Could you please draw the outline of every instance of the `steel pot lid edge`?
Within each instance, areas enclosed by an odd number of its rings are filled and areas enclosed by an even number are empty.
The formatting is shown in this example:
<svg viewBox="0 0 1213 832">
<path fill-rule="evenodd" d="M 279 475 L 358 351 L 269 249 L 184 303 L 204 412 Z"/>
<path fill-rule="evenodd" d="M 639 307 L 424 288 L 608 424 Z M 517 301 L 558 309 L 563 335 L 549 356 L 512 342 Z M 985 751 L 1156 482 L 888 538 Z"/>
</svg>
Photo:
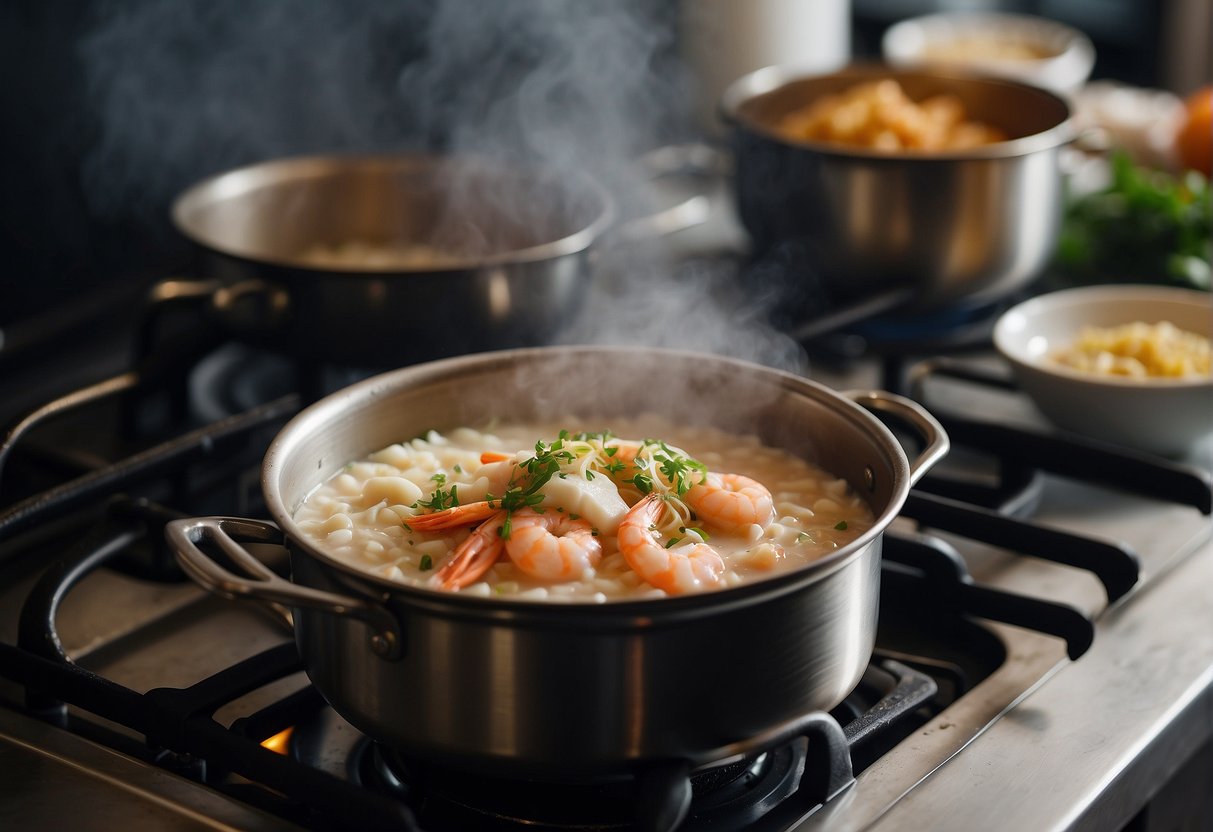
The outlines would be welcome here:
<svg viewBox="0 0 1213 832">
<path fill-rule="evenodd" d="M 192 215 L 211 203 L 240 198 L 290 177 L 314 178 L 344 166 L 397 170 L 419 165 L 440 165 L 444 163 L 464 163 L 500 168 L 504 165 L 487 157 L 455 155 L 446 156 L 419 152 L 394 154 L 347 154 L 305 155 L 271 159 L 220 172 L 195 182 L 177 196 L 171 206 L 170 215 L 177 230 L 194 244 L 221 255 L 257 265 L 265 265 L 307 273 L 381 277 L 396 275 L 442 274 L 541 261 L 585 251 L 615 223 L 617 212 L 612 198 L 597 181 L 578 171 L 560 171 L 544 168 L 533 169 L 550 175 L 553 181 L 576 177 L 578 193 L 592 194 L 598 204 L 598 213 L 589 224 L 565 236 L 536 245 L 444 265 L 411 268 L 390 266 L 343 264 L 339 269 L 312 265 L 290 257 L 268 256 L 225 243 L 199 229 Z"/>
<path fill-rule="evenodd" d="M 833 73 L 803 72 L 793 65 L 777 65 L 760 68 L 733 81 L 722 94 L 719 110 L 722 120 L 732 128 L 750 133 L 783 148 L 812 153 L 842 162 L 881 164 L 926 164 L 934 162 L 979 162 L 1016 158 L 1063 146 L 1075 140 L 1078 132 L 1072 105 L 1064 98 L 1050 90 L 993 74 L 953 69 L 934 69 L 898 67 L 877 63 L 856 63 Z M 747 103 L 796 82 L 836 76 L 845 77 L 853 76 L 857 83 L 879 77 L 904 78 L 924 75 L 936 78 L 983 84 L 993 88 L 1001 87 L 1039 96 L 1056 108 L 1062 116 L 1056 123 L 1044 130 L 1004 141 L 963 150 L 949 151 L 892 153 L 828 142 L 789 139 L 770 127 L 746 118 L 740 110 Z"/>
</svg>

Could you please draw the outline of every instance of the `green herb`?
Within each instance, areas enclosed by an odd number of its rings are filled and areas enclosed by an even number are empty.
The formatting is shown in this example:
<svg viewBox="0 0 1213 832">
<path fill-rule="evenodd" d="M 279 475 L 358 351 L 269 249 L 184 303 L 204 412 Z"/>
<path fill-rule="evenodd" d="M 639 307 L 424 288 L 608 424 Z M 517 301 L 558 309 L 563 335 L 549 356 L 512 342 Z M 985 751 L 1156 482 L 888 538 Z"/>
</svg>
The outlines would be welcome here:
<svg viewBox="0 0 1213 832">
<path fill-rule="evenodd" d="M 593 480 L 595 475 L 592 471 L 587 468 L 585 471 L 585 478 L 588 480 Z"/>
<path fill-rule="evenodd" d="M 796 543 L 801 543 L 813 541 L 813 536 L 807 532 L 800 532 L 797 536 Z"/>
<path fill-rule="evenodd" d="M 658 468 L 667 480 L 674 486 L 676 493 L 680 496 L 684 495 L 693 484 L 696 475 L 702 475 L 707 473 L 707 467 L 699 462 L 673 450 L 662 440 L 645 440 L 645 444 L 655 445 L 659 450 L 653 453 L 653 458 L 658 464 Z"/>
<path fill-rule="evenodd" d="M 702 540 L 707 541 L 711 537 L 704 529 L 697 527 L 683 527 L 679 530 L 685 532 L 693 532 L 699 536 Z"/>
<path fill-rule="evenodd" d="M 653 488 L 653 482 L 651 478 L 642 474 L 637 474 L 630 480 L 642 494 L 648 494 L 652 492 Z"/>
<path fill-rule="evenodd" d="M 461 474 L 464 472 L 459 464 L 455 464 L 453 467 L 453 471 L 456 473 Z"/>
<path fill-rule="evenodd" d="M 564 439 L 562 438 L 547 446 L 541 441 L 536 443 L 535 456 L 525 461 L 521 466 L 522 472 L 518 480 L 511 481 L 510 486 L 500 499 L 500 507 L 511 513 L 523 508 L 538 506 L 542 501 L 543 495 L 538 492 L 553 476 L 559 473 L 561 463 L 571 461 L 576 457 L 573 453 L 564 448 Z M 506 530 L 502 537 L 508 537 L 508 526 Z"/>
<path fill-rule="evenodd" d="M 1199 172 L 1187 171 L 1182 177 L 1136 165 L 1128 154 L 1118 150 L 1110 156 L 1112 180 L 1105 189 L 1077 197 L 1067 207 L 1052 271 L 1047 280 L 1057 287 L 1078 284 L 1125 282 L 1159 282 L 1206 290 L 1210 289 L 1213 254 L 1213 188 Z"/>
<path fill-rule="evenodd" d="M 671 537 L 665 544 L 664 548 L 669 549 L 671 548 L 682 539 L 677 537 Z"/>
<path fill-rule="evenodd" d="M 445 484 L 447 478 L 445 474 L 441 473 L 437 473 L 429 479 L 439 485 Z"/>
<path fill-rule="evenodd" d="M 418 501 L 412 505 L 416 508 L 425 508 L 435 512 L 458 506 L 459 502 L 457 492 L 457 485 L 453 485 L 448 492 L 443 490 L 440 486 L 436 488 L 429 499 L 424 501 Z"/>
<path fill-rule="evenodd" d="M 426 554 L 420 558 L 419 567 L 420 571 L 427 571 L 433 568 L 433 563 L 430 555 Z"/>
<path fill-rule="evenodd" d="M 846 520 L 841 520 L 833 527 L 837 530 L 847 530 L 848 524 Z"/>
</svg>

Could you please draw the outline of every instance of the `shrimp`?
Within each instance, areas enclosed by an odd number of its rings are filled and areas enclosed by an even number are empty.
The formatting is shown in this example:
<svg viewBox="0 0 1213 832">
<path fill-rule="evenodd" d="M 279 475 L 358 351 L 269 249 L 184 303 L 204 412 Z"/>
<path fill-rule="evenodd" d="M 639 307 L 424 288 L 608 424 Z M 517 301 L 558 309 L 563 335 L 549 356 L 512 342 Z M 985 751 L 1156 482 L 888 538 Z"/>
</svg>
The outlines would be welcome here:
<svg viewBox="0 0 1213 832">
<path fill-rule="evenodd" d="M 504 510 L 495 510 L 492 515 L 473 531 L 455 550 L 450 560 L 436 572 L 432 579 L 446 589 L 462 588 L 476 582 L 500 557 L 504 542 L 501 536 L 501 530 L 507 514 Z"/>
<path fill-rule="evenodd" d="M 405 519 L 405 524 L 411 529 L 424 533 L 431 533 L 445 531 L 480 522 L 494 515 L 499 510 L 487 501 L 478 501 L 445 509 L 427 514 L 413 516 Z"/>
<path fill-rule="evenodd" d="M 583 519 L 572 519 L 566 513 L 551 511 L 541 513 L 528 509 L 522 509 L 513 513 L 510 520 L 510 533 L 504 544 L 506 554 L 521 571 L 533 577 L 550 582 L 558 582 L 579 579 L 596 566 L 602 555 L 602 546 L 589 522 Z"/>
<path fill-rule="evenodd" d="M 491 516 L 498 509 L 489 500 L 479 500 L 429 513 L 406 518 L 405 523 L 409 528 L 422 533 L 437 533 L 481 522 Z M 516 469 L 512 456 L 485 451 L 481 456 L 482 465 L 474 475 L 476 480 L 487 479 L 489 490 L 505 491 Z"/>
<path fill-rule="evenodd" d="M 619 526 L 618 533 L 619 551 L 632 569 L 650 584 L 671 594 L 680 594 L 719 585 L 725 569 L 724 561 L 712 547 L 704 543 L 691 543 L 666 549 L 660 542 L 655 528 L 665 504 L 657 493 L 651 493 L 633 506 Z"/>
<path fill-rule="evenodd" d="M 688 490 L 684 499 L 697 516 L 709 525 L 725 531 L 739 532 L 755 524 L 765 529 L 772 521 L 775 515 L 772 495 L 767 488 L 757 481 L 738 474 L 713 473 L 708 473 L 705 479 Z"/>
</svg>

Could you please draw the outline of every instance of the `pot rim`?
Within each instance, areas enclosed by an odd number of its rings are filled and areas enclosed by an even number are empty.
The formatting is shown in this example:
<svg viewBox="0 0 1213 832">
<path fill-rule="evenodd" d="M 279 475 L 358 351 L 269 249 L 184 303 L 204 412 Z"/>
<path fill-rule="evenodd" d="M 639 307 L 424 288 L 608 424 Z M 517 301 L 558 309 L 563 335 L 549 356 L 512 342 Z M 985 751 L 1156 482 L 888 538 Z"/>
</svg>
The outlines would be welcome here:
<svg viewBox="0 0 1213 832">
<path fill-rule="evenodd" d="M 262 465 L 262 488 L 269 511 L 294 552 L 301 552 L 345 577 L 357 590 L 384 600 L 407 600 L 413 605 L 459 615 L 500 617 L 514 620 L 568 616 L 592 620 L 626 618 L 659 612 L 663 620 L 712 612 L 794 591 L 805 584 L 820 580 L 854 560 L 884 533 L 906 500 L 911 484 L 910 464 L 904 450 L 890 430 L 865 408 L 819 383 L 791 373 L 732 358 L 689 351 L 645 347 L 597 346 L 589 347 L 538 347 L 471 354 L 424 363 L 377 375 L 333 393 L 301 411 L 282 428 L 269 447 Z M 598 353 L 618 355 L 663 353 L 673 358 L 708 359 L 735 366 L 739 372 L 767 374 L 785 390 L 798 392 L 848 416 L 887 453 L 894 467 L 891 497 L 868 530 L 843 547 L 803 567 L 720 590 L 665 598 L 629 599 L 599 603 L 568 603 L 475 596 L 397 582 L 367 572 L 329 555 L 306 539 L 299 531 L 277 485 L 279 471 L 286 463 L 298 442 L 337 416 L 402 386 L 412 386 L 474 370 L 478 371 L 554 355 L 565 361 L 570 355 Z"/>
<path fill-rule="evenodd" d="M 215 201 L 241 197 L 271 184 L 288 180 L 313 178 L 346 168 L 397 170 L 448 163 L 464 164 L 491 169 L 507 169 L 508 165 L 487 157 L 469 154 L 441 154 L 416 152 L 391 154 L 342 153 L 293 156 L 270 159 L 215 174 L 194 183 L 176 197 L 171 207 L 171 216 L 176 229 L 193 243 L 205 249 L 251 263 L 319 274 L 347 274 L 380 277 L 396 274 L 413 275 L 471 271 L 491 267 L 540 262 L 584 251 L 615 224 L 616 212 L 613 199 L 597 181 L 581 171 L 561 171 L 559 176 L 550 168 L 518 166 L 517 171 L 528 170 L 547 175 L 553 180 L 576 179 L 578 192 L 591 195 L 598 204 L 598 213 L 590 223 L 568 235 L 533 246 L 477 257 L 444 259 L 441 265 L 406 267 L 399 266 L 344 264 L 338 268 L 314 265 L 288 256 L 267 255 L 229 244 L 203 232 L 192 219 L 192 214 Z"/>
<path fill-rule="evenodd" d="M 1049 90 L 997 75 L 949 68 L 898 67 L 862 61 L 828 73 L 798 71 L 795 66 L 773 65 L 755 70 L 735 80 L 723 92 L 719 107 L 720 116 L 728 126 L 749 132 L 790 150 L 810 151 L 824 157 L 874 163 L 916 165 L 925 163 L 979 161 L 1016 158 L 1063 146 L 1077 137 L 1073 107 L 1065 98 Z M 903 153 L 892 153 L 819 141 L 789 139 L 771 128 L 743 116 L 739 110 L 748 102 L 798 81 L 853 76 L 857 82 L 879 78 L 925 77 L 976 83 L 992 87 L 1012 88 L 1048 99 L 1066 115 L 1063 119 L 1045 130 L 1005 141 L 963 150 Z"/>
</svg>

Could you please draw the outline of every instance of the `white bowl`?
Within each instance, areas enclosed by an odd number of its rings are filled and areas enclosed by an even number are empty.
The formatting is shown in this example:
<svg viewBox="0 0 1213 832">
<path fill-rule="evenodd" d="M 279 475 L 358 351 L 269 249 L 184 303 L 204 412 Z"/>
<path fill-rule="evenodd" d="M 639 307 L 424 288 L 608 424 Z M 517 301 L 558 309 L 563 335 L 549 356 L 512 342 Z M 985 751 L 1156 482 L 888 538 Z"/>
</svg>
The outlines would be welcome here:
<svg viewBox="0 0 1213 832">
<path fill-rule="evenodd" d="M 1143 451 L 1170 456 L 1184 455 L 1213 431 L 1213 378 L 1138 378 L 1099 375 L 1068 367 L 1050 357 L 1076 340 L 1083 327 L 1110 327 L 1139 321 L 1152 324 L 1167 321 L 1184 330 L 1213 338 L 1213 297 L 1208 292 L 1156 286 L 1108 285 L 1070 289 L 1032 298 L 1006 311 L 996 323 L 993 336 L 996 349 L 1011 364 L 1018 382 L 1039 409 L 1054 424 L 1069 431 Z"/>
<path fill-rule="evenodd" d="M 1089 77 L 1095 62 L 1095 50 L 1089 38 L 1077 29 L 1049 19 L 1025 15 L 979 12 L 959 12 L 927 15 L 908 19 L 891 26 L 882 39 L 883 56 L 888 63 L 900 66 L 931 64 L 959 66 L 1015 79 L 1063 94 L 1071 94 L 1080 89 Z M 1025 49 L 1038 53 L 1040 57 L 1010 57 L 1007 51 Z"/>
</svg>

